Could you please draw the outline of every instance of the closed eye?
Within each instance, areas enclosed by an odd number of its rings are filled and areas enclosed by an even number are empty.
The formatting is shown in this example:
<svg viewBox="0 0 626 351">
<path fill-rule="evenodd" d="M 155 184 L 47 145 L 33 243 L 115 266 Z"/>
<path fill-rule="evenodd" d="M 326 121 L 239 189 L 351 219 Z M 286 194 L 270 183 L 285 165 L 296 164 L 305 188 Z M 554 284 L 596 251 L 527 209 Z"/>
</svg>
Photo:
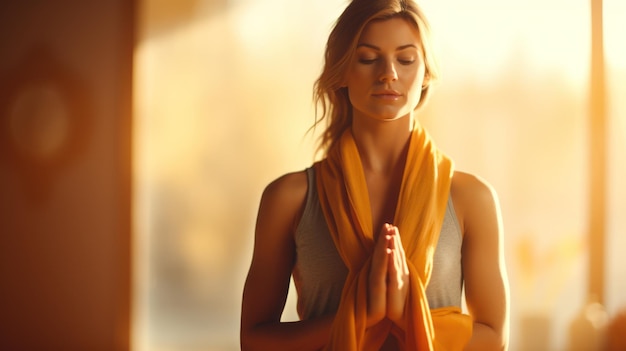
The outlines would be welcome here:
<svg viewBox="0 0 626 351">
<path fill-rule="evenodd" d="M 359 63 L 366 64 L 372 64 L 376 62 L 378 60 L 376 59 L 367 59 L 361 58 L 363 59 L 359 59 Z"/>
</svg>

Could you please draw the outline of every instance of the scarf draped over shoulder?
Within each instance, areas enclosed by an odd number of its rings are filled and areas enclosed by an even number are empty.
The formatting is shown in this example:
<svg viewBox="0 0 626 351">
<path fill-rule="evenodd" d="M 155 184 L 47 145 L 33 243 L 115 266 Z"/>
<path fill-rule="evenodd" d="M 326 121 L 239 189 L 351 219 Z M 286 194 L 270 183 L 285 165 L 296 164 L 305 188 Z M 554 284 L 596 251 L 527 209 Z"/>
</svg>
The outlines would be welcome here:
<svg viewBox="0 0 626 351">
<path fill-rule="evenodd" d="M 393 224 L 398 227 L 406 255 L 410 278 L 405 317 L 406 332 L 402 331 L 388 320 L 366 329 L 368 279 L 375 240 L 374 232 L 381 228 L 373 228 L 369 196 L 364 173 L 357 148 L 350 129 L 345 131 L 338 142 L 330 149 L 326 158 L 314 165 L 320 202 L 333 239 L 338 251 L 349 271 L 342 293 L 340 304 L 334 320 L 327 350 L 344 351 L 378 350 L 390 334 L 395 335 L 401 348 L 405 350 L 462 350 L 472 334 L 472 322 L 469 316 L 462 314 L 458 307 L 447 307 L 430 310 L 426 296 L 425 288 L 430 278 L 434 253 L 445 214 L 453 171 L 453 162 L 435 147 L 428 134 L 420 125 L 416 125 L 412 132 Z"/>
</svg>

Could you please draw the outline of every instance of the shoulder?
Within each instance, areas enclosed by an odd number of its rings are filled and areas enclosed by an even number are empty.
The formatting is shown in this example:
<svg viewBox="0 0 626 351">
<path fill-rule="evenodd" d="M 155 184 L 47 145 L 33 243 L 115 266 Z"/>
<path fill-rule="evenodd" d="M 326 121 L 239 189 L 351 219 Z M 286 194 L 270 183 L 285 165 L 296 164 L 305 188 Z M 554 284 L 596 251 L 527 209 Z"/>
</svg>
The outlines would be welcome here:
<svg viewBox="0 0 626 351">
<path fill-rule="evenodd" d="M 306 169 L 302 171 L 299 171 L 285 174 L 274 180 L 267 185 L 263 192 L 263 199 L 284 202 L 298 202 L 298 200 L 303 200 L 306 196 L 308 189 L 308 182 Z"/>
<path fill-rule="evenodd" d="M 306 200 L 308 189 L 308 183 L 307 174 L 304 169 L 303 171 L 294 172 L 283 175 L 269 183 L 264 190 L 262 195 L 259 216 L 267 217 L 271 217 L 281 222 L 288 222 L 291 224 L 297 224 Z"/>
<path fill-rule="evenodd" d="M 453 175 L 451 186 L 451 196 L 463 199 L 469 198 L 470 199 L 480 200 L 486 198 L 487 200 L 492 199 L 497 196 L 493 187 L 484 179 L 476 175 L 470 173 L 459 171 L 455 171 Z"/>
<path fill-rule="evenodd" d="M 484 179 L 474 174 L 459 171 L 455 171 L 452 180 L 451 188 L 450 192 L 458 219 L 464 233 L 478 222 L 482 222 L 489 219 L 484 217 L 492 219 L 499 220 L 499 207 L 497 194 L 493 186 Z"/>
</svg>

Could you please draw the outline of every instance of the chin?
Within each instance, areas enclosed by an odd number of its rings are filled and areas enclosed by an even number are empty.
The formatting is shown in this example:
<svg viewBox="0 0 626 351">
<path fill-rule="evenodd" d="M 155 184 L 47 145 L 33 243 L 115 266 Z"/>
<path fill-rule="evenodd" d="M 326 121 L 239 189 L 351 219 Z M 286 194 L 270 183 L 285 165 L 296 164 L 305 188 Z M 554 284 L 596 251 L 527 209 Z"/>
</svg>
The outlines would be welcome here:
<svg viewBox="0 0 626 351">
<path fill-rule="evenodd" d="M 392 116 L 377 116 L 371 117 L 374 119 L 383 122 L 391 122 L 400 120 L 404 118 L 405 117 L 409 117 L 405 115 L 394 115 Z"/>
<path fill-rule="evenodd" d="M 380 113 L 376 115 L 373 115 L 373 118 L 383 121 L 394 121 L 399 120 L 405 118 L 409 118 L 410 114 L 411 113 Z"/>
</svg>

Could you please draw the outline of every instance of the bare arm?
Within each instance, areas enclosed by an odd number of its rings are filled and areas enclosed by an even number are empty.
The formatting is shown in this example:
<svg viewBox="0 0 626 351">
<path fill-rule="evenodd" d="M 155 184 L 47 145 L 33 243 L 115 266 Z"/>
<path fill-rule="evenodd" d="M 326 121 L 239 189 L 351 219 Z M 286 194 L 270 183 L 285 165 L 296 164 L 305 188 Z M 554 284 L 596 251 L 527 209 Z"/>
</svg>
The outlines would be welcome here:
<svg viewBox="0 0 626 351">
<path fill-rule="evenodd" d="M 299 220 L 306 196 L 307 182 L 305 171 L 286 175 L 271 183 L 265 190 L 262 197 L 256 224 L 254 251 L 252 261 L 245 285 L 243 295 L 240 338 L 242 350 L 317 350 L 323 347 L 327 342 L 332 322 L 332 316 L 297 322 L 281 323 L 280 318 L 285 304 L 295 257 L 295 248 L 293 232 Z"/>
<path fill-rule="evenodd" d="M 469 312 L 474 321 L 473 335 L 465 350 L 506 350 L 508 346 L 509 318 L 509 305 L 508 282 L 505 265 L 503 249 L 503 232 L 500 212 L 497 196 L 491 187 L 483 181 L 468 174 L 456 172 L 453 180 L 452 193 L 455 207 L 464 235 L 462 256 L 466 298 Z"/>
</svg>

